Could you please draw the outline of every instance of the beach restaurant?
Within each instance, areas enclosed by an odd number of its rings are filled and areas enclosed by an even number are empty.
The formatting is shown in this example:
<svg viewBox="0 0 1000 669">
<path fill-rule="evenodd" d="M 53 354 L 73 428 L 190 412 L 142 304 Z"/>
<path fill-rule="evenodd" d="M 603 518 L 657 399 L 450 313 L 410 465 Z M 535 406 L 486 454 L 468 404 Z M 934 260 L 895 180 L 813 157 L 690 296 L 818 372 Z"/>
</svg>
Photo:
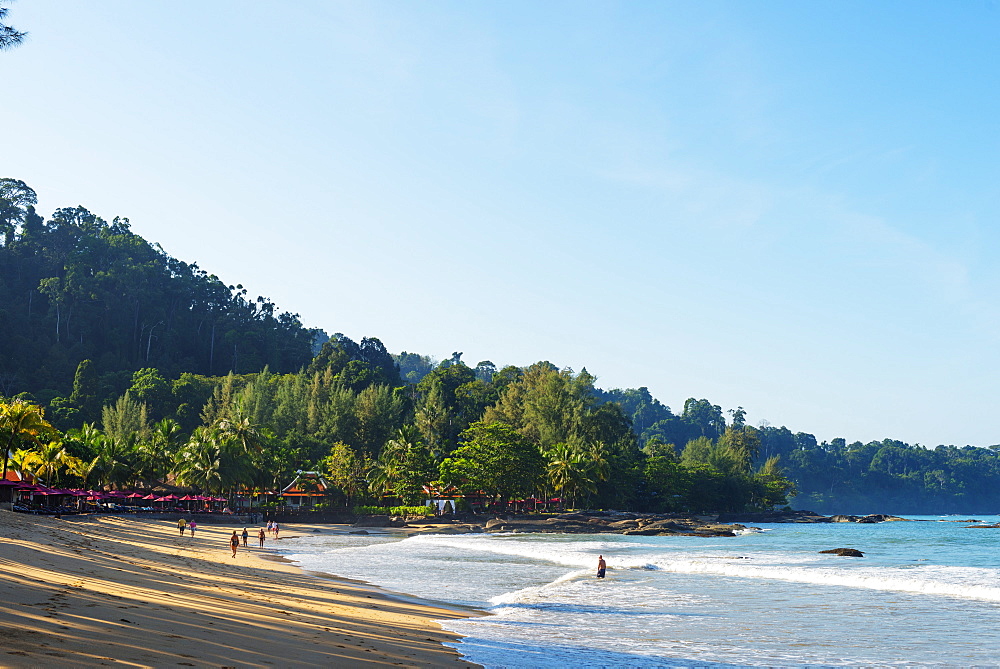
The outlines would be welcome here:
<svg viewBox="0 0 1000 669">
<path fill-rule="evenodd" d="M 162 494 L 142 491 L 65 489 L 49 487 L 33 476 L 11 469 L 0 482 L 0 503 L 10 510 L 41 514 L 107 511 L 119 513 L 178 511 L 190 513 L 217 513 L 219 504 L 228 501 L 224 497 L 185 494 L 181 496 L 172 493 Z"/>
</svg>

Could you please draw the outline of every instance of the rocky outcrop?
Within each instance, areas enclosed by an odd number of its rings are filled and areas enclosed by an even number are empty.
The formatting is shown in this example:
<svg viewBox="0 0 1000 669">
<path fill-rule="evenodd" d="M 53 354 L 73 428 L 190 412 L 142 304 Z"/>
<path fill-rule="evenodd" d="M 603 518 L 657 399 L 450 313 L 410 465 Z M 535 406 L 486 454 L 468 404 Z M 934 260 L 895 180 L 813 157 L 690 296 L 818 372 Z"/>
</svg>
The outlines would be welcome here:
<svg viewBox="0 0 1000 669">
<path fill-rule="evenodd" d="M 722 524 L 712 521 L 701 520 L 695 517 L 679 517 L 663 514 L 643 514 L 596 512 L 594 514 L 574 513 L 545 517 L 535 516 L 495 518 L 487 521 L 485 528 L 488 533 L 507 532 L 520 533 L 524 532 L 586 534 L 609 533 L 644 536 L 687 535 L 692 536 L 735 536 L 736 529 L 743 529 L 742 525 Z"/>
<path fill-rule="evenodd" d="M 789 510 L 783 511 L 740 513 L 723 514 L 718 517 L 719 522 L 756 523 L 826 523 L 833 522 L 831 518 L 808 510 Z"/>
<path fill-rule="evenodd" d="M 428 527 L 419 532 L 422 534 L 458 534 L 481 533 L 485 532 L 483 526 L 475 524 L 469 524 L 459 523 L 445 526 L 446 527 Z"/>
<path fill-rule="evenodd" d="M 909 520 L 904 518 L 883 514 L 872 514 L 864 516 L 848 515 L 835 515 L 827 517 L 811 511 L 803 510 L 795 511 L 783 511 L 729 514 L 724 514 L 719 517 L 720 522 L 759 523 L 837 523 L 852 522 L 865 524 Z"/>
<path fill-rule="evenodd" d="M 860 551 L 850 548 L 838 548 L 820 551 L 818 552 L 822 554 L 834 554 L 839 556 L 852 557 L 864 557 L 864 554 Z"/>
<path fill-rule="evenodd" d="M 905 519 L 881 514 L 860 517 L 847 515 L 827 517 L 808 511 L 792 511 L 713 515 L 665 514 L 607 511 L 590 511 L 558 514 L 507 515 L 484 519 L 480 516 L 461 514 L 453 516 L 421 518 L 390 518 L 386 516 L 369 516 L 358 520 L 355 527 L 418 527 L 427 524 L 426 533 L 453 534 L 476 532 L 501 533 L 619 534 L 635 536 L 684 536 L 731 537 L 748 528 L 742 522 L 777 523 L 882 522 Z"/>
</svg>

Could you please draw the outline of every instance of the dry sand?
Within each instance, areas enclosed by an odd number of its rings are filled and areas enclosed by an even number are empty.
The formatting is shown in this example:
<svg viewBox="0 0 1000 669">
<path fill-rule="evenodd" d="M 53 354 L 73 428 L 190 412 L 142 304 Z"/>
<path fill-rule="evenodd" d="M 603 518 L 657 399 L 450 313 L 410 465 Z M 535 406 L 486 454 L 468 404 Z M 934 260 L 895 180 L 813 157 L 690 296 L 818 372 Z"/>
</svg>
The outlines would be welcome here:
<svg viewBox="0 0 1000 669">
<path fill-rule="evenodd" d="M 412 600 L 398 600 L 369 585 L 308 575 L 293 565 L 267 559 L 270 551 L 258 549 L 255 528 L 251 527 L 250 549 L 240 548 L 234 560 L 227 539 L 239 525 L 200 525 L 194 538 L 179 535 L 175 522 L 111 517 L 67 517 L 61 520 L 0 511 L 0 667 L 85 667 L 119 665 L 139 667 L 281 667 L 381 665 L 474 667 L 441 643 L 457 639 L 432 621 L 473 615 Z M 292 525 L 282 527 L 281 537 L 288 537 L 312 528 Z"/>
</svg>

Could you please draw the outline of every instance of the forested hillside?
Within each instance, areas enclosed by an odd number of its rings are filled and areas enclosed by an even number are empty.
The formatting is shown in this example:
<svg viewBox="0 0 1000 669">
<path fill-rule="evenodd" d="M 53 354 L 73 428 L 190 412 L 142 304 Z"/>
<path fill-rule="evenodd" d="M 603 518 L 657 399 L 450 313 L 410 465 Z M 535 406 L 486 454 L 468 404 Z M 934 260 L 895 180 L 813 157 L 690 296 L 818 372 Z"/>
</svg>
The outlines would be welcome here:
<svg viewBox="0 0 1000 669">
<path fill-rule="evenodd" d="M 56 395 L 68 394 L 79 362 L 91 359 L 91 370 L 110 391 L 123 392 L 136 368 L 154 367 L 170 377 L 186 372 L 206 375 L 258 371 L 266 365 L 279 372 L 294 371 L 310 362 L 314 333 L 301 325 L 297 315 L 278 312 L 267 298 L 250 298 L 242 286 L 229 286 L 197 265 L 180 261 L 131 231 L 127 218 L 108 222 L 81 207 L 59 209 L 46 221 L 35 213 L 36 195 L 28 185 L 9 178 L 0 182 L 0 345 L 0 395 L 27 391 L 46 402 Z"/>
<path fill-rule="evenodd" d="M 278 489 L 300 469 L 323 469 L 338 488 L 327 505 L 422 501 L 424 485 L 447 486 L 501 500 L 527 496 L 560 497 L 569 505 L 660 511 L 763 511 L 786 503 L 823 512 L 982 512 L 1000 509 L 1000 458 L 994 449 L 942 446 L 932 450 L 895 441 L 818 443 L 814 435 L 771 426 L 750 427 L 741 406 L 727 411 L 705 399 L 689 398 L 677 414 L 643 388 L 601 390 L 587 369 L 576 372 L 542 361 L 526 367 L 465 364 L 459 351 L 441 363 L 417 353 L 390 354 L 377 338 L 353 339 L 309 329 L 264 298 L 249 299 L 241 286 L 228 286 L 198 266 L 177 260 L 131 231 L 127 219 L 104 220 L 81 207 L 57 210 L 48 221 L 35 214 L 36 194 L 21 181 L 1 179 L 0 198 L 0 448 L 7 443 L 15 466 L 59 484 L 148 488 L 168 482 L 215 492 Z"/>
</svg>

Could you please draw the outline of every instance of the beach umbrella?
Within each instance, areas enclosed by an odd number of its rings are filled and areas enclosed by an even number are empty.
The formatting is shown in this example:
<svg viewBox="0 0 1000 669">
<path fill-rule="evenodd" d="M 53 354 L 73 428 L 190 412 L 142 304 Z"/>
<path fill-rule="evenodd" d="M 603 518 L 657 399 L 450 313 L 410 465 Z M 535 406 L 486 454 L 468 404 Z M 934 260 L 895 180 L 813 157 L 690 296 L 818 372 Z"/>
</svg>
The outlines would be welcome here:
<svg viewBox="0 0 1000 669">
<path fill-rule="evenodd" d="M 171 494 L 160 498 L 161 501 L 172 501 L 180 499 L 176 496 L 177 495 Z"/>
<path fill-rule="evenodd" d="M 141 494 L 136 492 L 134 492 L 126 496 L 126 498 L 131 499 L 141 499 L 145 497 Z"/>
<path fill-rule="evenodd" d="M 182 497 L 178 498 L 182 501 L 187 501 L 196 500 L 197 498 L 190 495 L 191 494 L 187 494 Z"/>
<path fill-rule="evenodd" d="M 157 496 L 154 494 L 150 493 L 150 494 L 143 497 L 141 498 L 144 500 L 156 500 Z"/>
</svg>

